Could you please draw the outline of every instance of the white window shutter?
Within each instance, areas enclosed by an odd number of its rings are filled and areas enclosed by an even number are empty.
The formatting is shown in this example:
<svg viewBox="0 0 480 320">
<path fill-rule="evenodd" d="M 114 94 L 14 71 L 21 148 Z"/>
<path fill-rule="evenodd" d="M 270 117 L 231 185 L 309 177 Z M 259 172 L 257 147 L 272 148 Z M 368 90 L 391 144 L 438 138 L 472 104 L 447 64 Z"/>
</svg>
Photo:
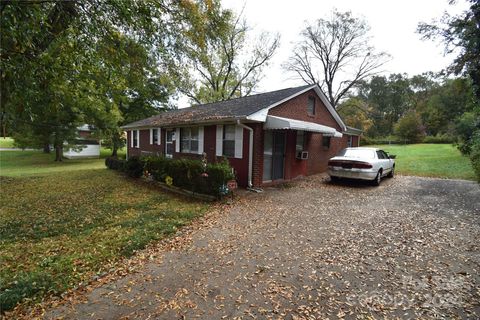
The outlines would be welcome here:
<svg viewBox="0 0 480 320">
<path fill-rule="evenodd" d="M 243 158 L 243 129 L 242 127 L 237 125 L 235 128 L 235 158 Z"/>
<path fill-rule="evenodd" d="M 180 133 L 180 128 L 176 128 L 175 139 L 175 150 L 177 153 L 180 152 L 180 144 L 181 140 Z"/>
<path fill-rule="evenodd" d="M 157 128 L 156 131 L 157 129 L 157 145 L 160 145 L 161 143 L 161 128 Z"/>
<path fill-rule="evenodd" d="M 150 128 L 149 130 L 150 138 L 150 142 L 149 142 L 151 146 L 153 143 L 153 130 L 155 129 Z"/>
<path fill-rule="evenodd" d="M 204 151 L 204 127 L 202 126 L 200 126 L 198 130 L 198 154 L 202 154 Z"/>
<path fill-rule="evenodd" d="M 216 130 L 216 156 L 222 156 L 223 152 L 223 125 L 217 125 Z"/>
<path fill-rule="evenodd" d="M 131 130 L 130 132 L 130 136 L 131 146 L 133 149 L 134 145 L 134 130 Z"/>
<path fill-rule="evenodd" d="M 137 132 L 137 147 L 140 148 L 140 130 L 136 130 Z"/>
</svg>

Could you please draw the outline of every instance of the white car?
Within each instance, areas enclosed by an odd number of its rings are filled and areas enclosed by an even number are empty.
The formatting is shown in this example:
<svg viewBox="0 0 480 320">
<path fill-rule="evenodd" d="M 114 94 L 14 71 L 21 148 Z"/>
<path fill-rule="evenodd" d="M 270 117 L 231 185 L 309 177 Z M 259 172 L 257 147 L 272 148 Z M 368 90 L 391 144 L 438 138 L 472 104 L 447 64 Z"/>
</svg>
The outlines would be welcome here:
<svg viewBox="0 0 480 320">
<path fill-rule="evenodd" d="M 383 176 L 393 177 L 395 169 L 395 155 L 389 155 L 384 151 L 377 148 L 357 147 L 344 149 L 338 154 L 329 160 L 328 165 L 328 173 L 333 181 L 339 178 L 344 178 L 368 180 L 372 181 L 375 185 L 379 185 Z"/>
</svg>

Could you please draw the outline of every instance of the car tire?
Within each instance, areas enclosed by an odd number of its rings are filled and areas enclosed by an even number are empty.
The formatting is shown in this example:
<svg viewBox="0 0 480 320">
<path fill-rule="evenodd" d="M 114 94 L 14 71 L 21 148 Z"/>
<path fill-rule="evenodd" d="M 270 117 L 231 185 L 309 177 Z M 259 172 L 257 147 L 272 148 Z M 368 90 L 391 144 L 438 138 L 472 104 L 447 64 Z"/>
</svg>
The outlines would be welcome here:
<svg viewBox="0 0 480 320">
<path fill-rule="evenodd" d="M 379 170 L 375 178 L 372 182 L 374 186 L 379 186 L 381 182 L 382 170 Z"/>
<path fill-rule="evenodd" d="M 394 165 L 388 175 L 388 178 L 393 178 L 394 176 L 395 167 Z"/>
</svg>

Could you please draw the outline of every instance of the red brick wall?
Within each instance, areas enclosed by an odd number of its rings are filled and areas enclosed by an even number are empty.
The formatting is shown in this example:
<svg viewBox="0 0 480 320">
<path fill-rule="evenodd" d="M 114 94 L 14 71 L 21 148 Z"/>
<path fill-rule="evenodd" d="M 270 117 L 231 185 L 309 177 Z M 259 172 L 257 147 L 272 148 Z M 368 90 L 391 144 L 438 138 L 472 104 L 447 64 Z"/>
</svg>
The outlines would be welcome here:
<svg viewBox="0 0 480 320">
<path fill-rule="evenodd" d="M 307 176 L 307 160 L 296 159 L 296 145 L 297 131 L 291 130 L 286 130 L 286 142 L 285 165 L 285 179 L 293 179 L 300 176 Z"/>
<path fill-rule="evenodd" d="M 253 186 L 258 187 L 262 186 L 263 176 L 263 164 L 264 136 L 263 123 L 254 123 L 249 125 L 254 131 L 253 141 L 254 139 L 253 148 Z"/>
<path fill-rule="evenodd" d="M 164 154 L 165 146 L 164 142 L 165 140 L 165 130 L 161 130 L 161 145 L 154 144 L 150 144 L 150 133 L 149 129 L 139 130 L 140 142 L 140 148 L 131 148 L 131 131 L 127 131 L 127 148 L 128 156 L 140 156 L 142 150 L 143 151 L 153 152 L 157 153 Z"/>
<path fill-rule="evenodd" d="M 316 94 L 316 93 L 313 89 L 300 95 L 269 110 L 269 115 L 282 117 L 299 120 L 317 123 L 335 128 L 341 133 L 342 129 Z M 307 111 L 308 99 L 310 97 L 315 97 L 315 115 L 309 115 Z"/>
<path fill-rule="evenodd" d="M 352 147 L 359 147 L 359 143 L 360 137 L 358 136 L 352 136 Z"/>
<path fill-rule="evenodd" d="M 130 131 L 127 131 L 127 140 L 128 156 L 140 156 L 142 151 L 157 152 L 163 156 L 165 152 L 166 129 L 161 129 L 161 145 L 150 145 L 150 136 L 149 129 L 140 130 L 140 148 L 131 148 L 131 135 Z M 241 187 L 246 187 L 248 183 L 248 161 L 249 139 L 249 135 L 248 131 L 244 129 L 243 132 L 243 158 L 228 158 L 230 165 L 234 168 L 238 183 Z M 216 125 L 204 126 L 204 151 L 207 155 L 207 161 L 212 162 L 220 161 L 222 157 L 216 157 Z M 197 154 L 183 153 L 174 151 L 173 158 L 201 159 L 201 155 Z M 175 149 L 176 140 L 173 143 Z"/>
<path fill-rule="evenodd" d="M 292 179 L 299 176 L 318 173 L 326 171 L 327 167 L 328 159 L 332 157 L 343 148 L 347 146 L 347 139 L 345 134 L 343 138 L 331 138 L 331 146 L 327 149 L 322 146 L 322 134 L 316 133 L 305 133 L 305 150 L 309 152 L 309 160 L 297 160 L 295 147 L 296 141 L 296 131 L 290 131 L 287 135 L 287 149 L 285 161 L 285 179 Z M 273 108 L 269 111 L 269 115 L 282 117 L 311 122 L 332 127 L 341 133 L 342 129 L 333 117 L 317 95 L 313 89 Z M 308 114 L 307 109 L 309 96 L 315 98 L 315 115 Z"/>
</svg>

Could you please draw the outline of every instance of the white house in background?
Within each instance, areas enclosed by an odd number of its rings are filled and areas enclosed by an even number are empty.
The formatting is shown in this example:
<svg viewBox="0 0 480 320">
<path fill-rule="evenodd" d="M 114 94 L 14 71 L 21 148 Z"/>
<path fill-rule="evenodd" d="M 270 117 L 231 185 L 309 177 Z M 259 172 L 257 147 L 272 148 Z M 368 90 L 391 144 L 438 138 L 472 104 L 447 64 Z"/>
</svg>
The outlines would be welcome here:
<svg viewBox="0 0 480 320">
<path fill-rule="evenodd" d="M 92 138 L 92 130 L 91 126 L 87 125 L 82 126 L 77 128 L 78 130 L 78 137 L 76 140 L 76 145 L 84 147 L 80 150 L 77 150 L 68 148 L 64 148 L 63 156 L 68 159 L 87 158 L 98 158 L 100 155 L 100 143 L 98 139 Z"/>
</svg>

